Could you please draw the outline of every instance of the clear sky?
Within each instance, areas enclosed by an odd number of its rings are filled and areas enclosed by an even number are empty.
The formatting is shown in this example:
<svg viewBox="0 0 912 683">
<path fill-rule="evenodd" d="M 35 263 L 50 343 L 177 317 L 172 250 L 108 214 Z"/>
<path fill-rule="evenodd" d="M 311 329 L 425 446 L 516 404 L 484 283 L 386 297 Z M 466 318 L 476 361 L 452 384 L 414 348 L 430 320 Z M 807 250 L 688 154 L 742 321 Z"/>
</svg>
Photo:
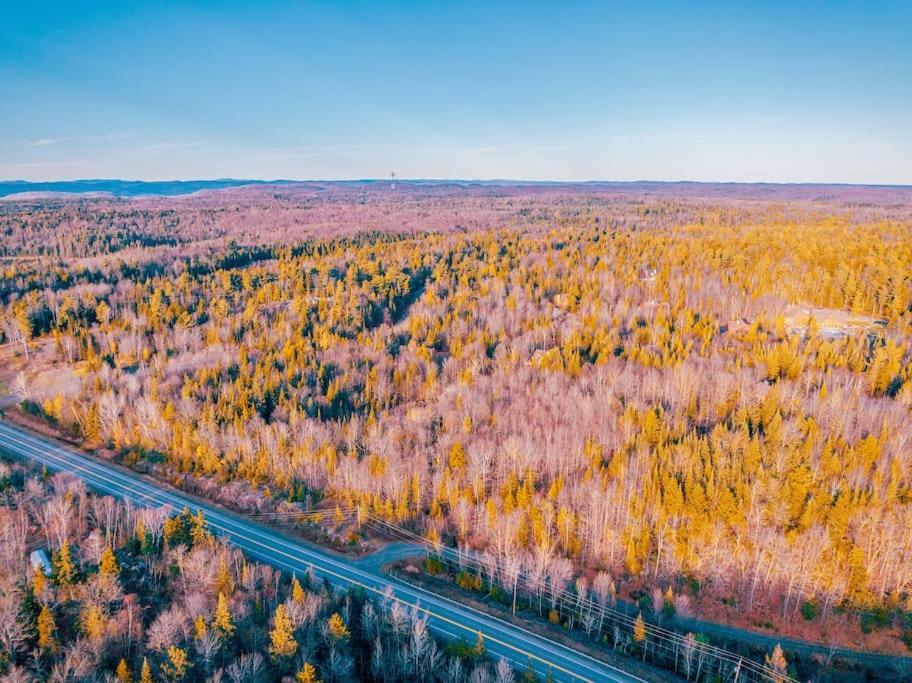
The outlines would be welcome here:
<svg viewBox="0 0 912 683">
<path fill-rule="evenodd" d="M 0 179 L 40 180 L 85 178 L 176 179 L 229 177 L 311 179 L 398 177 L 423 178 L 608 179 L 867 182 L 912 184 L 912 2 L 607 2 L 269 2 L 5 2 L 0 23 Z"/>
</svg>

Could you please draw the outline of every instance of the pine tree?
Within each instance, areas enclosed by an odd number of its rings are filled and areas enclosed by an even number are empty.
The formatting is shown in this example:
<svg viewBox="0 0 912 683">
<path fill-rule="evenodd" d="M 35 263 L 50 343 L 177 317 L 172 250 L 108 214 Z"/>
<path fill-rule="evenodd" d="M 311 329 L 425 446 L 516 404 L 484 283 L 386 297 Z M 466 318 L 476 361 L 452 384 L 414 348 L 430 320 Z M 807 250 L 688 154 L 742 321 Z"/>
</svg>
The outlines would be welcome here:
<svg viewBox="0 0 912 683">
<path fill-rule="evenodd" d="M 184 678 L 188 671 L 191 665 L 188 658 L 187 652 L 180 647 L 172 645 L 167 650 L 168 656 L 168 660 L 162 664 L 161 669 L 162 673 L 169 679 L 173 681 L 178 681 Z"/>
<path fill-rule="evenodd" d="M 350 635 L 350 631 L 342 618 L 338 613 L 334 613 L 329 619 L 327 623 L 329 631 L 334 639 L 339 640 L 346 638 Z"/>
<path fill-rule="evenodd" d="M 675 596 L 671 585 L 669 585 L 663 597 L 663 613 L 668 617 L 673 616 L 675 612 Z"/>
<path fill-rule="evenodd" d="M 115 579 L 119 577 L 120 569 L 119 563 L 113 551 L 110 547 L 106 547 L 100 559 L 99 568 L 100 575 L 108 579 Z"/>
<path fill-rule="evenodd" d="M 37 618 L 37 644 L 40 649 L 52 652 L 56 651 L 56 642 L 54 636 L 56 628 L 55 621 L 53 613 L 47 605 L 43 605 Z"/>
<path fill-rule="evenodd" d="M 292 622 L 288 616 L 284 605 L 280 604 L 276 609 L 274 617 L 274 626 L 271 632 L 271 638 L 270 653 L 276 658 L 286 658 L 291 657 L 297 652 L 298 644 L 294 637 L 294 631 Z"/>
<path fill-rule="evenodd" d="M 42 567 L 39 565 L 35 567 L 33 574 L 32 588 L 34 596 L 39 596 L 43 593 L 46 581 L 46 578 Z"/>
<path fill-rule="evenodd" d="M 116 669 L 115 675 L 119 683 L 132 683 L 132 675 L 125 659 L 122 658 L 119 663 Z"/>
<path fill-rule="evenodd" d="M 185 543 L 189 540 L 188 538 L 183 512 L 182 514 L 173 516 L 165 520 L 164 527 L 164 538 L 167 543 L 168 547 L 173 547 Z"/>
<path fill-rule="evenodd" d="M 218 601 L 212 624 L 213 629 L 218 632 L 221 637 L 229 637 L 234 633 L 235 627 L 228 603 L 227 599 L 224 593 L 219 593 Z"/>
<path fill-rule="evenodd" d="M 147 659 L 144 656 L 141 671 L 141 676 L 140 683 L 154 683 L 151 667 Z"/>
<path fill-rule="evenodd" d="M 75 581 L 76 575 L 75 565 L 73 561 L 68 541 L 64 540 L 59 550 L 54 556 L 52 564 L 57 585 L 63 587 L 70 586 Z"/>
<path fill-rule="evenodd" d="M 316 670 L 314 666 L 308 662 L 305 662 L 301 669 L 298 672 L 295 678 L 297 683 L 321 683 L 320 679 L 317 676 Z"/>
<path fill-rule="evenodd" d="M 196 640 L 200 640 L 206 636 L 207 632 L 207 627 L 205 619 L 202 614 L 198 615 L 194 621 L 194 637 Z"/>
<path fill-rule="evenodd" d="M 153 535 L 147 531 L 141 520 L 136 522 L 135 531 L 135 539 L 139 552 L 145 555 L 152 555 L 155 551 Z"/>
<path fill-rule="evenodd" d="M 291 595 L 294 602 L 298 604 L 303 604 L 305 597 L 305 592 L 298 579 L 295 576 L 293 579 Z"/>
<path fill-rule="evenodd" d="M 220 561 L 219 569 L 217 575 L 215 583 L 215 590 L 219 593 L 223 593 L 229 596 L 233 594 L 234 590 L 234 583 L 228 565 L 223 555 Z"/>
<path fill-rule="evenodd" d="M 473 649 L 474 656 L 479 658 L 485 655 L 486 648 L 483 635 L 481 631 L 478 631 L 476 639 L 476 643 Z"/>
<path fill-rule="evenodd" d="M 190 534 L 193 547 L 201 547 L 207 545 L 212 540 L 212 536 L 207 528 L 207 523 L 204 517 L 202 510 L 199 510 L 196 515 L 191 517 L 191 527 Z"/>
<path fill-rule="evenodd" d="M 645 622 L 641 613 L 639 613 L 634 623 L 633 633 L 634 642 L 641 643 L 646 640 L 647 635 Z"/>
<path fill-rule="evenodd" d="M 104 637 L 107 625 L 107 618 L 100 606 L 92 604 L 85 609 L 82 619 L 82 627 L 84 632 L 90 641 L 97 642 Z"/>
</svg>

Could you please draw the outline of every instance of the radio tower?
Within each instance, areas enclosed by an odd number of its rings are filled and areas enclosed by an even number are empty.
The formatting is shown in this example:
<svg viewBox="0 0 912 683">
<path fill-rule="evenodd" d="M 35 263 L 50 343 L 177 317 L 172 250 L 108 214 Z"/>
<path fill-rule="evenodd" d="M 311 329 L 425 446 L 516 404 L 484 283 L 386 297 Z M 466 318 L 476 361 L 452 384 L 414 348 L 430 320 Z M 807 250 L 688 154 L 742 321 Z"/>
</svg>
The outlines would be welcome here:
<svg viewBox="0 0 912 683">
<path fill-rule="evenodd" d="M 391 172 L 391 190 L 395 190 L 395 172 Z"/>
</svg>

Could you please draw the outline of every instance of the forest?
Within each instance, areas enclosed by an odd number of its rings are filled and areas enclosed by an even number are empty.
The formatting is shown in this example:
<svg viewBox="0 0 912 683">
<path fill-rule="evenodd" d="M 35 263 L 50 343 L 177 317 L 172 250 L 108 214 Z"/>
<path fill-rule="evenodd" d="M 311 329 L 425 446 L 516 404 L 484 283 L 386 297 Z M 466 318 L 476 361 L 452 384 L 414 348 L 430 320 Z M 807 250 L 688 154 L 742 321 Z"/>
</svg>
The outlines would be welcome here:
<svg viewBox="0 0 912 683">
<path fill-rule="evenodd" d="M 445 546 L 478 552 L 504 586 L 524 581 L 529 592 L 598 590 L 615 596 L 657 589 L 679 612 L 751 627 L 808 628 L 813 638 L 901 652 L 912 642 L 912 369 L 912 202 L 889 197 L 770 200 L 530 188 L 434 188 L 393 191 L 383 188 L 239 190 L 190 198 L 9 202 L 0 207 L 3 372 L 10 408 L 119 461 L 213 493 L 228 485 L 243 488 L 255 507 L 289 501 L 303 509 L 351 505 Z M 353 648 L 372 648 L 373 636 L 339 646 L 321 625 L 335 613 L 348 625 L 370 610 L 384 651 L 404 648 L 389 612 L 306 585 L 306 609 L 288 604 L 288 587 L 219 545 L 159 542 L 147 556 L 133 547 L 140 513 L 111 507 L 118 523 L 98 538 L 97 553 L 110 543 L 120 566 L 142 561 L 158 568 L 157 600 L 173 591 L 169 632 L 144 651 L 102 600 L 105 648 L 78 624 L 102 587 L 102 571 L 30 598 L 36 620 L 47 604 L 60 632 L 57 654 L 45 649 L 29 666 L 59 667 L 103 660 L 113 673 L 122 657 L 138 681 L 144 657 L 152 668 L 173 667 L 169 647 L 181 650 L 197 672 L 231 678 L 231 652 L 206 620 L 224 595 L 247 653 L 243 666 L 271 667 L 268 628 L 279 604 L 293 617 L 301 646 L 294 667 L 312 656 L 321 677 L 353 663 Z M 13 509 L 41 515 L 53 499 L 73 517 L 47 543 L 58 554 L 63 540 L 84 544 L 99 502 L 31 480 Z M 227 566 L 240 594 L 212 588 L 199 595 L 169 571 L 179 556 L 185 567 Z M 198 648 L 202 637 L 216 643 L 208 660 Z M 129 576 L 111 590 L 129 593 Z M 192 620 L 205 614 L 201 638 Z"/>
<path fill-rule="evenodd" d="M 392 599 L 370 600 L 355 592 L 337 592 L 313 576 L 288 577 L 265 565 L 251 562 L 208 532 L 204 517 L 160 509 L 135 509 L 113 499 L 89 494 L 82 483 L 66 475 L 36 475 L 16 466 L 0 463 L 0 675 L 4 681 L 109 681 L 119 683 L 165 681 L 253 682 L 285 679 L 301 683 L 359 680 L 395 682 L 400 680 L 502 682 L 517 680 L 506 662 L 485 660 L 483 642 L 455 655 L 432 639 L 425 620 Z M 37 543 L 51 560 L 48 569 L 29 561 L 28 549 Z"/>
</svg>

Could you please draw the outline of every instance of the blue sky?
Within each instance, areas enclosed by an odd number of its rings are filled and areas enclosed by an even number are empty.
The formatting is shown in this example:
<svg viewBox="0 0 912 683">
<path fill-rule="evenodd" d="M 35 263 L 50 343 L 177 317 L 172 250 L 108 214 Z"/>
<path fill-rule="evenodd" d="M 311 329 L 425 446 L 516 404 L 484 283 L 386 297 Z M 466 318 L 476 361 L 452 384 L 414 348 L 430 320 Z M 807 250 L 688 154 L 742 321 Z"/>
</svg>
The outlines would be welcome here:
<svg viewBox="0 0 912 683">
<path fill-rule="evenodd" d="M 0 178 L 37 180 L 106 177 L 145 179 L 238 177 L 311 179 L 383 177 L 448 178 L 724 180 L 912 183 L 912 2 L 501 2 L 259 2 L 159 3 L 155 2 L 8 2 L 0 26 Z"/>
</svg>

